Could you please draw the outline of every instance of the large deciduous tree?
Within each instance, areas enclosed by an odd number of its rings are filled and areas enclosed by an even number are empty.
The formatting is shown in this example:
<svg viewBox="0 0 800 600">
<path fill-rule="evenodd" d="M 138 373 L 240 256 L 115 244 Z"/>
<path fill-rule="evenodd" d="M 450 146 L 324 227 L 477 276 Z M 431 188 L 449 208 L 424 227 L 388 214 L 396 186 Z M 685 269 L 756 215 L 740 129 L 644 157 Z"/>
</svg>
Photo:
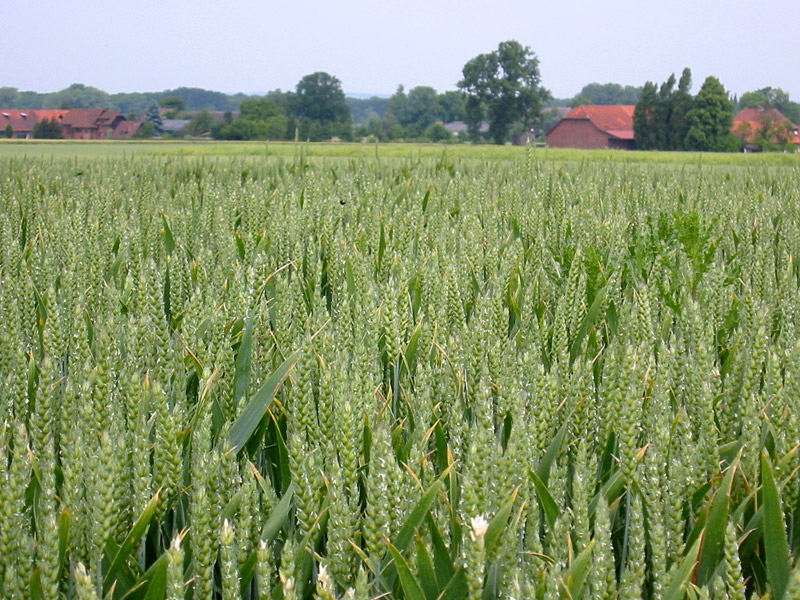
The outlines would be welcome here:
<svg viewBox="0 0 800 600">
<path fill-rule="evenodd" d="M 540 115 L 543 103 L 550 98 L 550 93 L 540 85 L 539 60 L 528 46 L 522 46 L 519 42 L 512 40 L 500 43 L 496 51 L 476 56 L 466 63 L 463 69 L 463 79 L 457 84 L 467 95 L 467 123 L 472 136 L 477 137 L 481 121 L 485 118 L 489 121 L 489 132 L 494 142 L 499 144 L 506 143 L 513 127 L 518 126 L 526 130 L 531 128 Z"/>
<path fill-rule="evenodd" d="M 298 83 L 290 104 L 293 116 L 297 119 L 300 137 L 317 141 L 337 136 L 347 139 L 351 138 L 351 115 L 339 79 L 325 72 L 316 72 L 305 76 Z"/>
<path fill-rule="evenodd" d="M 439 102 L 439 96 L 434 88 L 426 86 L 418 86 L 410 90 L 406 96 L 404 86 L 400 85 L 395 93 L 387 102 L 386 128 L 390 131 L 398 125 L 403 128 L 403 137 L 419 137 L 440 117 L 441 109 Z"/>
<path fill-rule="evenodd" d="M 686 148 L 691 150 L 706 151 L 730 151 L 738 148 L 738 141 L 732 132 L 733 104 L 721 82 L 715 76 L 708 76 L 696 97 L 692 108 L 687 115 L 688 129 L 686 140 Z"/>
</svg>

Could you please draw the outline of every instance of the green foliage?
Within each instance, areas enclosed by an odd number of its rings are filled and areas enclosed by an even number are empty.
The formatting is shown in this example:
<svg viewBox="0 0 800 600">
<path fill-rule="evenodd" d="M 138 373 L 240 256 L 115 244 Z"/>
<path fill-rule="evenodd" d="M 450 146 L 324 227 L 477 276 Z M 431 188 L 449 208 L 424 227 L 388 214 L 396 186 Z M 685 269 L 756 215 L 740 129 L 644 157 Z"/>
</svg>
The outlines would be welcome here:
<svg viewBox="0 0 800 600">
<path fill-rule="evenodd" d="M 685 68 L 678 84 L 678 90 L 674 89 L 676 79 L 673 73 L 658 89 L 651 81 L 646 83 L 637 102 L 634 117 L 634 131 L 637 147 L 646 150 L 684 150 L 686 145 L 686 138 L 689 126 L 688 115 L 694 104 L 690 91 L 692 84 L 690 68 Z"/>
<path fill-rule="evenodd" d="M 209 111 L 204 110 L 192 116 L 189 123 L 187 124 L 186 128 L 189 133 L 194 136 L 199 136 L 210 132 L 215 122 L 213 117 Z"/>
<path fill-rule="evenodd" d="M 165 108 L 173 110 L 177 112 L 186 111 L 186 104 L 182 97 L 178 95 L 172 95 L 170 96 L 165 96 L 159 100 L 159 107 Z"/>
<path fill-rule="evenodd" d="M 440 142 L 449 140 L 453 137 L 451 133 L 442 123 L 435 123 L 428 128 L 425 133 L 425 137 L 434 142 Z"/>
<path fill-rule="evenodd" d="M 252 99 L 242 102 L 240 116 L 233 123 L 219 122 L 214 124 L 211 128 L 212 136 L 217 139 L 238 140 L 278 140 L 285 139 L 287 134 L 288 120 L 274 101 L 269 98 L 265 97 L 257 99 Z"/>
<path fill-rule="evenodd" d="M 290 114 L 295 120 L 299 137 L 304 140 L 319 141 L 337 137 L 348 140 L 352 137 L 351 125 L 352 119 L 339 79 L 325 72 L 316 72 L 305 76 L 298 82 L 296 89 L 289 102 Z"/>
<path fill-rule="evenodd" d="M 388 103 L 388 98 L 375 96 L 368 98 L 356 98 L 348 96 L 346 99 L 354 124 L 359 125 L 365 125 L 374 119 L 381 120 L 385 117 Z"/>
<path fill-rule="evenodd" d="M 657 149 L 658 137 L 657 106 L 658 102 L 656 87 L 653 82 L 648 81 L 644 86 L 639 100 L 636 106 L 634 114 L 634 134 L 637 148 L 643 150 Z"/>
<path fill-rule="evenodd" d="M 464 121 L 466 118 L 466 102 L 465 95 L 459 91 L 449 90 L 438 95 L 438 103 L 440 110 L 438 118 L 445 123 L 456 121 Z"/>
<path fill-rule="evenodd" d="M 496 144 L 506 143 L 514 126 L 519 124 L 526 130 L 530 129 L 539 117 L 543 104 L 550 97 L 550 93 L 540 85 L 539 60 L 528 46 L 523 46 L 517 41 L 512 40 L 500 43 L 496 51 L 480 55 L 467 62 L 463 69 L 463 79 L 457 84 L 467 95 L 466 113 L 471 135 L 476 138 L 481 121 L 485 117 L 489 122 L 489 133 Z"/>
<path fill-rule="evenodd" d="M 658 88 L 651 81 L 645 84 L 634 113 L 634 131 L 637 148 L 644 150 L 686 150 L 728 152 L 738 151 L 741 145 L 732 131 L 733 105 L 720 81 L 711 75 L 707 78 L 697 96 L 693 99 L 690 93 L 692 83 L 690 70 L 685 68 L 675 91 L 676 80 L 674 74 Z"/>
<path fill-rule="evenodd" d="M 144 115 L 144 122 L 149 123 L 152 127 L 152 136 L 160 136 L 163 132 L 163 124 L 158 105 L 154 100 L 147 108 Z"/>
<path fill-rule="evenodd" d="M 686 116 L 688 127 L 685 143 L 687 149 L 702 151 L 736 151 L 739 147 L 739 140 L 732 134 L 733 104 L 724 88 L 717 78 L 709 76 L 705 81 L 694 102 L 692 108 Z"/>
<path fill-rule="evenodd" d="M 431 126 L 439 117 L 441 113 L 437 92 L 432 87 L 420 86 L 411 89 L 406 96 L 402 84 L 389 100 L 387 108 L 387 123 L 390 127 L 394 124 L 398 124 L 405 128 L 414 127 L 420 130 L 424 130 Z"/>
<path fill-rule="evenodd" d="M 79 83 L 75 83 L 66 88 L 46 96 L 43 107 L 49 109 L 63 108 L 64 105 L 68 108 L 112 108 L 111 98 L 108 93 L 99 89 Z"/>
<path fill-rule="evenodd" d="M 587 97 L 582 95 L 578 95 L 569 102 L 569 106 L 572 108 L 576 108 L 583 105 L 588 105 L 595 104 L 591 99 Z"/>
<path fill-rule="evenodd" d="M 583 87 L 576 97 L 586 100 L 577 105 L 575 99 L 571 105 L 578 106 L 582 104 L 607 105 L 634 105 L 638 102 L 643 88 L 628 85 L 624 86 L 617 83 L 608 83 L 604 84 L 596 83 L 590 83 Z"/>
<path fill-rule="evenodd" d="M 273 101 L 268 98 L 245 100 L 240 106 L 240 118 L 255 121 L 266 121 L 272 117 L 281 115 L 280 109 Z"/>
<path fill-rule="evenodd" d="M 36 139 L 60 139 L 63 137 L 60 124 L 56 118 L 50 119 L 43 119 L 35 123 L 33 129 L 33 137 Z"/>
<path fill-rule="evenodd" d="M 18 88 L 6 86 L 2 86 L 0 89 L 0 106 L 9 109 L 15 109 L 18 107 L 19 95 Z"/>
<path fill-rule="evenodd" d="M 6 125 L 4 130 L 4 134 L 7 139 L 9 139 L 13 138 L 14 133 L 12 125 L 10 123 Z"/>
<path fill-rule="evenodd" d="M 154 137 L 156 134 L 155 127 L 153 123 L 149 121 L 144 121 L 136 132 L 135 137 L 139 139 L 145 139 Z"/>
</svg>

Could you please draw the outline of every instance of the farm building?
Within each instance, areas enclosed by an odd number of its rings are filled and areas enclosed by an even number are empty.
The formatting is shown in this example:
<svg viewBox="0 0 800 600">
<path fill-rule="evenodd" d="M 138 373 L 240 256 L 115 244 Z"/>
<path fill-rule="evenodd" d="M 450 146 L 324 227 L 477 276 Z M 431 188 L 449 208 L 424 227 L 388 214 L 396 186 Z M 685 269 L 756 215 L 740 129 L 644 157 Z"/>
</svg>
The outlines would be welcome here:
<svg viewBox="0 0 800 600">
<path fill-rule="evenodd" d="M 61 121 L 63 137 L 71 139 L 102 139 L 112 137 L 114 129 L 125 119 L 124 115 L 115 111 L 106 109 L 72 109 L 65 114 Z"/>
<path fill-rule="evenodd" d="M 33 139 L 33 128 L 37 122 L 47 119 L 55 120 L 60 124 L 63 137 L 67 139 L 100 139 L 130 137 L 138 130 L 139 123 L 127 121 L 121 113 L 107 109 L 73 109 L 69 110 L 0 110 L 0 135 L 10 124 L 13 138 L 20 139 Z"/>
<path fill-rule="evenodd" d="M 547 145 L 551 147 L 590 149 L 635 149 L 633 118 L 635 106 L 629 105 L 601 106 L 596 105 L 584 105 L 570 111 L 546 133 Z"/>
<path fill-rule="evenodd" d="M 444 124 L 444 127 L 453 135 L 457 136 L 468 132 L 468 126 L 465 122 L 458 120 L 459 121 L 454 121 Z M 489 129 L 489 122 L 482 121 L 479 127 L 479 133 L 486 133 Z"/>
<path fill-rule="evenodd" d="M 795 150 L 800 150 L 800 137 L 797 125 L 793 123 L 777 109 L 747 108 L 738 113 L 733 120 L 733 133 L 739 137 L 744 143 L 744 151 L 764 151 L 764 144 L 769 143 L 779 147 L 793 146 Z"/>
<path fill-rule="evenodd" d="M 33 127 L 38 120 L 37 111 L 15 110 L 3 110 L 0 114 L 0 134 L 4 134 L 9 126 L 12 137 L 18 139 L 31 139 L 33 136 Z M 42 113 L 47 111 L 38 111 Z"/>
</svg>

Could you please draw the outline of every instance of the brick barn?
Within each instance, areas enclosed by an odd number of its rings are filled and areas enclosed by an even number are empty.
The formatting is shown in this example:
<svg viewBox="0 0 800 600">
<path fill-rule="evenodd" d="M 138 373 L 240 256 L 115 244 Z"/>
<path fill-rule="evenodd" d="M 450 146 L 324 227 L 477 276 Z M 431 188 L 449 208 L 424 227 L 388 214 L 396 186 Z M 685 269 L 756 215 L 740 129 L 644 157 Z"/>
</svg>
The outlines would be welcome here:
<svg viewBox="0 0 800 600">
<path fill-rule="evenodd" d="M 588 149 L 635 149 L 633 117 L 635 107 L 631 105 L 600 106 L 596 105 L 584 105 L 570 111 L 546 133 L 548 147 Z"/>
</svg>

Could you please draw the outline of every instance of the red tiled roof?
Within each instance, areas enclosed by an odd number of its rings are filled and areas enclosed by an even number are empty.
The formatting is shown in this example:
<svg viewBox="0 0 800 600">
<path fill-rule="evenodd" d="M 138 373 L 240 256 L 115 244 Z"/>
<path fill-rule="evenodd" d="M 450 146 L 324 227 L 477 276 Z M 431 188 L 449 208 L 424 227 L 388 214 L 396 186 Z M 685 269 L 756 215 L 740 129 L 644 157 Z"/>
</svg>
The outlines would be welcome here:
<svg viewBox="0 0 800 600">
<path fill-rule="evenodd" d="M 788 118 L 776 109 L 746 108 L 739 112 L 733 119 L 733 132 L 746 142 L 751 144 L 758 136 L 759 130 L 762 126 L 764 120 L 770 120 L 773 125 L 779 125 L 788 124 L 793 132 L 788 141 L 793 144 L 800 145 L 800 137 L 797 125 L 790 122 Z"/>
<path fill-rule="evenodd" d="M 89 109 L 90 113 L 90 118 L 99 126 L 110 126 L 116 121 L 124 120 L 124 116 L 120 113 L 109 109 Z"/>
<path fill-rule="evenodd" d="M 733 119 L 734 123 L 743 121 L 754 122 L 760 122 L 765 118 L 769 118 L 774 122 L 783 122 L 788 120 L 779 110 L 775 109 L 747 108 L 739 112 Z"/>
<path fill-rule="evenodd" d="M 599 130 L 619 139 L 634 139 L 633 124 L 634 105 L 613 105 L 609 106 L 599 105 L 583 105 L 574 109 L 565 115 L 562 119 L 587 119 Z"/>
<path fill-rule="evenodd" d="M 59 123 L 62 122 L 64 116 L 69 110 L 36 110 L 35 112 L 38 120 L 52 119 L 56 119 Z"/>
<path fill-rule="evenodd" d="M 38 121 L 36 111 L 20 110 L 0 110 L 0 133 L 10 124 L 15 134 L 27 133 L 32 132 L 34 124 Z"/>
<path fill-rule="evenodd" d="M 93 130 L 92 135 L 97 135 L 98 131 L 102 135 L 106 135 L 105 131 L 109 131 L 116 126 L 125 121 L 124 117 L 121 113 L 107 109 L 71 109 L 67 110 L 0 110 L 0 136 L 7 125 L 11 124 L 15 136 L 28 136 L 32 133 L 35 123 L 47 119 L 54 119 L 68 130 Z M 130 135 L 123 136 L 130 137 L 139 126 L 128 125 L 125 131 L 131 131 Z"/>
<path fill-rule="evenodd" d="M 634 129 L 610 129 L 606 132 L 612 136 L 621 139 L 634 140 Z"/>
<path fill-rule="evenodd" d="M 80 129 L 95 128 L 96 126 L 90 116 L 89 111 L 93 109 L 72 109 L 67 112 L 62 121 L 63 125 L 68 126 L 73 129 Z"/>
<path fill-rule="evenodd" d="M 119 122 L 113 133 L 113 137 L 117 139 L 124 138 L 131 138 L 134 136 L 141 126 L 141 121 L 136 121 L 124 120 Z"/>
</svg>

